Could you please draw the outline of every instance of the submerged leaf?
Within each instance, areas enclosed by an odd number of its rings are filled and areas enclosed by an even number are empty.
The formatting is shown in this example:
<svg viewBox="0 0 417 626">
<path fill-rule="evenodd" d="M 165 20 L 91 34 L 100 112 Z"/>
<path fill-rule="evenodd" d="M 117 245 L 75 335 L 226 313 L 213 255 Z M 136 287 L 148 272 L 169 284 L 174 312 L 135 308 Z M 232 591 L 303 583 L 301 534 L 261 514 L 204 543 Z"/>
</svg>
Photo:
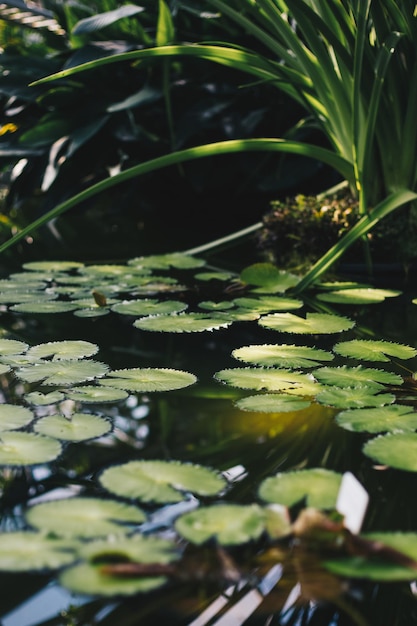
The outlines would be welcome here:
<svg viewBox="0 0 417 626">
<path fill-rule="evenodd" d="M 116 370 L 111 371 L 107 377 L 99 381 L 101 385 L 113 387 L 132 392 L 151 392 L 177 390 L 191 385 L 195 383 L 197 379 L 194 375 L 188 372 L 167 368 L 129 368 Z"/>
<path fill-rule="evenodd" d="M 0 433 L 0 465 L 23 466 L 47 463 L 57 458 L 61 453 L 61 444 L 56 440 L 42 435 L 31 433 L 12 431 L 5 431 Z"/>
<path fill-rule="evenodd" d="M 356 323 L 346 317 L 323 313 L 307 313 L 305 319 L 290 313 L 274 313 L 261 318 L 258 323 L 262 326 L 266 328 L 283 332 L 305 334 L 328 334 L 337 333 L 351 329 Z"/>
<path fill-rule="evenodd" d="M 322 468 L 313 468 L 279 473 L 264 480 L 259 487 L 259 497 L 263 500 L 272 503 L 285 505 L 290 507 L 306 497 L 307 502 L 307 506 L 320 509 L 335 508 L 338 494 L 342 478 L 342 475 L 333 471 Z"/>
<path fill-rule="evenodd" d="M 73 562 L 79 557 L 76 550 L 78 546 L 72 541 L 64 540 L 46 536 L 40 533 L 17 531 L 4 533 L 0 534 L 0 570 L 5 571 L 18 572 L 40 570 L 51 570 L 60 568 Z"/>
<path fill-rule="evenodd" d="M 347 430 L 355 432 L 367 432 L 371 433 L 394 432 L 405 431 L 412 432 L 417 430 L 417 414 L 412 407 L 398 404 L 391 405 L 375 408 L 362 408 L 343 411 L 337 414 L 336 419 L 338 425 Z"/>
<path fill-rule="evenodd" d="M 199 545 L 213 538 L 223 545 L 236 545 L 258 538 L 265 529 L 265 514 L 262 508 L 257 505 L 220 504 L 207 507 L 202 507 L 181 516 L 175 521 L 175 530 L 188 541 Z"/>
<path fill-rule="evenodd" d="M 398 469 L 413 472 L 417 472 L 417 433 L 403 432 L 405 433 L 389 433 L 384 435 L 380 435 L 366 443 L 363 449 L 364 454 L 381 464 L 386 465 Z"/>
<path fill-rule="evenodd" d="M 107 433 L 111 430 L 112 426 L 109 420 L 100 416 L 87 413 L 74 413 L 68 418 L 62 415 L 49 415 L 38 420 L 34 427 L 35 431 L 48 436 L 63 440 L 72 441 L 81 441 L 100 437 Z"/>
<path fill-rule="evenodd" d="M 390 360 L 388 357 L 393 357 L 401 359 L 409 359 L 417 355 L 417 350 L 412 346 L 381 340 L 365 340 L 358 339 L 349 341 L 337 343 L 334 347 L 334 351 L 342 356 L 371 361 L 377 361 L 386 362 Z"/>
<path fill-rule="evenodd" d="M 265 344 L 263 345 L 250 345 L 239 348 L 232 351 L 232 356 L 237 359 L 245 362 L 265 366 L 284 366 L 288 368 L 313 367 L 323 361 L 330 361 L 335 357 L 329 352 L 312 347 L 281 344 Z"/>
<path fill-rule="evenodd" d="M 189 491 L 200 495 L 211 496 L 218 494 L 226 485 L 225 479 L 217 472 L 206 467 L 174 461 L 131 461 L 124 464 L 106 469 L 100 476 L 100 483 L 109 491 L 117 495 L 130 498 L 140 499 L 147 502 L 180 502 L 183 498 L 182 492 Z"/>
</svg>

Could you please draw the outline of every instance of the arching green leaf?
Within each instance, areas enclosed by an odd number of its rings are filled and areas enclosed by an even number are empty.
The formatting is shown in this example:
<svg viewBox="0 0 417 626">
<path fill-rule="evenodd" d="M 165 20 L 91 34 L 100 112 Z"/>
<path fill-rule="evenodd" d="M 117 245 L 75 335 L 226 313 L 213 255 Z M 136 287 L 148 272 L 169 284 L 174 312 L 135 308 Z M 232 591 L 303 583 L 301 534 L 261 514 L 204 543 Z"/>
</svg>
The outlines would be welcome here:
<svg viewBox="0 0 417 626">
<path fill-rule="evenodd" d="M 297 411 L 307 408 L 311 403 L 299 396 L 294 396 L 282 394 L 259 394 L 252 396 L 246 397 L 236 401 L 235 406 L 244 411 L 258 412 L 277 413 Z"/>
<path fill-rule="evenodd" d="M 303 499 L 306 498 L 308 506 L 322 509 L 335 508 L 342 477 L 342 475 L 333 471 L 322 468 L 311 468 L 313 469 L 298 470 L 277 474 L 264 480 L 259 487 L 259 497 L 263 500 L 267 502 L 291 506 Z"/>
<path fill-rule="evenodd" d="M 328 334 L 337 333 L 351 329 L 355 324 L 353 321 L 345 317 L 322 313 L 307 313 L 305 319 L 290 313 L 274 313 L 261 318 L 258 323 L 262 326 L 266 328 L 283 332 L 305 334 Z"/>
<path fill-rule="evenodd" d="M 281 344 L 265 344 L 263 345 L 251 345 L 238 348 L 232 351 L 232 356 L 237 359 L 245 362 L 269 367 L 272 366 L 291 368 L 312 367 L 321 363 L 319 361 L 331 361 L 335 356 L 329 352 L 312 347 Z"/>
<path fill-rule="evenodd" d="M 159 332 L 170 332 L 174 333 L 191 332 L 199 332 L 216 330 L 222 328 L 227 328 L 232 322 L 226 318 L 218 316 L 201 313 L 179 313 L 181 314 L 163 315 L 159 315 L 151 317 L 147 317 L 136 320 L 133 325 L 137 328 L 143 330 Z"/>
<path fill-rule="evenodd" d="M 49 415 L 38 420 L 34 427 L 35 431 L 48 436 L 67 441 L 81 441 L 100 437 L 109 432 L 112 428 L 110 421 L 100 416 L 87 413 L 74 413 L 68 418 L 62 415 Z"/>
<path fill-rule="evenodd" d="M 403 433 L 389 433 L 384 435 L 380 435 L 366 443 L 363 449 L 364 454 L 380 464 L 386 465 L 398 469 L 413 472 L 417 472 L 417 433 L 412 433 L 407 432 Z"/>
<path fill-rule="evenodd" d="M 226 481 L 218 472 L 203 466 L 173 461 L 158 461 L 133 461 L 106 469 L 100 476 L 100 483 L 109 491 L 117 495 L 130 498 L 140 499 L 147 502 L 180 502 L 183 498 L 182 492 L 190 491 L 199 495 L 212 496 L 218 494 L 226 485 Z"/>
<path fill-rule="evenodd" d="M 382 340 L 368 340 L 357 339 L 338 343 L 334 347 L 334 351 L 342 356 L 369 361 L 377 361 L 386 362 L 390 360 L 388 357 L 392 357 L 400 359 L 409 359 L 417 355 L 417 350 L 411 346 Z"/>
<path fill-rule="evenodd" d="M 57 458 L 61 453 L 61 445 L 57 440 L 38 434 L 14 431 L 5 431 L 0 433 L 0 465 L 21 466 L 47 463 Z"/>
<path fill-rule="evenodd" d="M 34 418 L 32 411 L 25 407 L 17 405 L 7 404 L 0 404 L 0 431 L 18 429 L 29 424 Z"/>
<path fill-rule="evenodd" d="M 222 545 L 236 545 L 258 538 L 265 529 L 265 514 L 262 508 L 257 505 L 218 504 L 208 507 L 202 507 L 181 516 L 175 521 L 175 528 L 179 534 L 189 541 L 198 545 L 214 538 Z"/>
<path fill-rule="evenodd" d="M 193 374 L 184 371 L 167 368 L 127 368 L 112 371 L 103 379 L 98 382 L 102 385 L 113 387 L 132 392 L 148 392 L 167 391 L 179 389 L 190 386 L 195 383 L 197 379 Z"/>
<path fill-rule="evenodd" d="M 417 430 L 417 413 L 410 406 L 395 404 L 385 406 L 376 408 L 370 408 L 354 409 L 343 411 L 337 414 L 336 419 L 338 425 L 347 430 L 357 432 L 382 433 L 385 432 L 396 432 L 403 431 L 412 432 Z"/>
<path fill-rule="evenodd" d="M 78 557 L 76 548 L 79 546 L 72 541 L 64 540 L 46 536 L 40 533 L 32 532 L 15 531 L 0 534 L 0 570 L 5 571 L 18 572 L 40 570 L 54 570 L 74 562 Z"/>
</svg>

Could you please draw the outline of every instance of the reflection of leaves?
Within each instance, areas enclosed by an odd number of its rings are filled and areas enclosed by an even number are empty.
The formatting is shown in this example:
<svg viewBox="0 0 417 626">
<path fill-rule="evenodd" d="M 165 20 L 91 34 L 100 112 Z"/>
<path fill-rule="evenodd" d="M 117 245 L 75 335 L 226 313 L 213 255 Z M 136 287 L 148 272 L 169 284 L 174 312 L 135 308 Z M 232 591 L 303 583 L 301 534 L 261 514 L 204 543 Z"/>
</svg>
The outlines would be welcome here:
<svg viewBox="0 0 417 626">
<path fill-rule="evenodd" d="M 202 495 L 210 496 L 219 493 L 226 485 L 225 479 L 217 472 L 206 467 L 173 461 L 133 461 L 104 470 L 100 478 L 100 483 L 109 491 L 120 496 L 139 499 L 149 502 L 179 502 L 184 498 L 180 491 L 188 491 Z"/>
<path fill-rule="evenodd" d="M 19 368 L 16 372 L 16 376 L 22 380 L 30 383 L 42 381 L 43 385 L 66 385 L 83 382 L 89 380 L 105 375 L 109 369 L 107 365 L 97 361 L 60 360 L 51 362 L 37 363 Z"/>
<path fill-rule="evenodd" d="M 111 371 L 107 377 L 99 381 L 101 385 L 113 387 L 134 392 L 151 392 L 175 390 L 190 386 L 196 382 L 196 378 L 193 374 L 184 371 L 167 368 L 128 368 Z"/>
<path fill-rule="evenodd" d="M 287 368 L 312 367 L 320 363 L 320 361 L 330 361 L 335 357 L 329 352 L 312 347 L 291 345 L 265 344 L 263 345 L 254 345 L 246 346 L 233 350 L 232 355 L 235 358 L 244 362 L 258 364 L 264 366 L 284 366 Z"/>
<path fill-rule="evenodd" d="M 342 356 L 371 361 L 378 361 L 385 362 L 390 360 L 387 356 L 402 359 L 408 359 L 417 355 L 417 350 L 411 346 L 382 340 L 365 340 L 357 339 L 349 341 L 337 343 L 334 347 L 334 351 Z"/>
<path fill-rule="evenodd" d="M 307 313 L 305 319 L 290 313 L 274 313 L 261 318 L 258 323 L 262 326 L 266 328 L 283 332 L 305 334 L 326 334 L 337 333 L 351 329 L 355 324 L 353 321 L 345 317 L 322 313 Z"/>
<path fill-rule="evenodd" d="M 304 498 L 307 499 L 308 506 L 324 509 L 335 507 L 338 493 L 340 486 L 342 475 L 333 471 L 322 468 L 312 468 L 314 469 L 298 470 L 284 473 L 280 473 L 264 480 L 261 484 L 259 490 L 259 495 L 262 500 L 272 503 L 281 504 L 291 506 Z"/>
</svg>

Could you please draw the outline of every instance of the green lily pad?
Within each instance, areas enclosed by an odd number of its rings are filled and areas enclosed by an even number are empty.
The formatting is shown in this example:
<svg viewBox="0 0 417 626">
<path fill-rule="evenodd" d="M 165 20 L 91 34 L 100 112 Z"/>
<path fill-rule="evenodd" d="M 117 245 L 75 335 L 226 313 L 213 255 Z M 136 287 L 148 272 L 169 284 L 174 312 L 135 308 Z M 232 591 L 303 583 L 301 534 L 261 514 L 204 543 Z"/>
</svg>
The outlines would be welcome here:
<svg viewBox="0 0 417 626">
<path fill-rule="evenodd" d="M 14 431 L 5 431 L 0 433 L 0 465 L 21 466 L 41 464 L 49 462 L 57 458 L 61 453 L 61 445 L 57 440 L 38 434 Z"/>
<path fill-rule="evenodd" d="M 167 539 L 146 535 L 136 534 L 129 537 L 122 536 L 112 537 L 108 540 L 101 540 L 91 541 L 82 545 L 78 551 L 81 558 L 85 559 L 93 563 L 113 563 L 119 561 L 124 562 L 128 561 L 142 563 L 158 563 L 163 564 L 170 563 L 178 559 L 180 555 L 177 545 L 172 541 Z"/>
<path fill-rule="evenodd" d="M 179 313 L 181 314 L 163 315 L 159 315 L 151 317 L 146 317 L 136 320 L 133 325 L 137 328 L 142 330 L 158 332 L 170 332 L 174 333 L 211 331 L 226 328 L 232 323 L 230 319 L 203 313 Z"/>
<path fill-rule="evenodd" d="M 30 383 L 42 381 L 42 385 L 67 385 L 74 384 L 94 379 L 105 375 L 109 369 L 106 364 L 92 360 L 81 361 L 77 360 L 58 360 L 53 361 L 38 363 L 21 367 L 15 373 L 18 378 Z"/>
<path fill-rule="evenodd" d="M 310 406 L 310 402 L 301 397 L 281 394 L 259 394 L 243 398 L 235 402 L 235 406 L 244 411 L 256 412 L 277 413 L 297 411 L 302 410 Z"/>
<path fill-rule="evenodd" d="M 101 475 L 99 479 L 104 488 L 118 496 L 139 499 L 148 502 L 180 502 L 183 498 L 183 492 L 190 492 L 206 496 L 214 496 L 224 489 L 226 481 L 218 472 L 203 466 L 173 461 L 156 461 L 133 461 L 106 469 Z"/>
<path fill-rule="evenodd" d="M 29 424 L 34 418 L 32 411 L 25 407 L 17 405 L 7 404 L 0 404 L 0 431 L 18 429 Z"/>
<path fill-rule="evenodd" d="M 64 587 L 77 594 L 92 596 L 107 596 L 113 598 L 119 596 L 127 596 L 149 592 L 162 586 L 167 582 L 167 578 L 161 576 L 155 577 L 121 576 L 117 576 L 105 573 L 102 565 L 94 565 L 90 563 L 81 563 L 65 569 L 59 576 L 59 583 Z"/>
<path fill-rule="evenodd" d="M 368 288 L 354 288 L 350 289 L 340 289 L 323 293 L 317 294 L 317 299 L 319 300 L 336 303 L 347 304 L 370 304 L 382 302 L 389 297 L 395 297 L 401 294 L 401 291 L 384 289 Z"/>
<path fill-rule="evenodd" d="M 10 367 L 8 365 L 4 364 L 0 364 L 0 375 L 1 375 L 5 374 L 10 371 Z"/>
<path fill-rule="evenodd" d="M 367 580 L 387 582 L 416 580 L 416 569 L 413 567 L 408 567 L 389 559 L 387 556 L 378 556 L 377 554 L 366 557 L 357 556 L 353 557 L 341 557 L 323 562 L 325 568 L 337 575 L 349 578 L 369 579 Z M 415 561 L 417 560 L 417 534 L 410 532 L 381 532 L 377 533 L 367 533 L 360 536 L 366 539 L 371 540 L 399 552 Z"/>
<path fill-rule="evenodd" d="M 13 355 L 17 355 L 21 354 L 26 351 L 30 347 L 27 343 L 20 341 L 10 339 L 6 339 L 0 338 L 0 355 L 2 356 Z"/>
<path fill-rule="evenodd" d="M 355 367 L 344 366 L 336 367 L 324 367 L 314 370 L 314 376 L 321 382 L 330 385 L 335 385 L 341 387 L 352 387 L 356 385 L 375 385 L 375 389 L 382 389 L 384 385 L 403 385 L 403 379 L 401 376 L 385 370 L 364 367 L 360 365 Z"/>
<path fill-rule="evenodd" d="M 32 307 L 32 302 L 34 307 L 37 307 L 39 303 L 41 304 L 47 301 L 54 301 L 58 296 L 57 294 L 37 289 L 32 289 L 24 288 L 22 284 L 19 290 L 12 290 L 0 293 L 0 304 L 6 304 L 15 305 L 10 307 L 13 310 L 22 310 L 18 307 L 23 307 L 25 306 Z"/>
<path fill-rule="evenodd" d="M 375 361 L 386 362 L 390 360 L 388 357 L 394 357 L 400 359 L 409 359 L 417 355 L 417 350 L 411 346 L 382 340 L 365 340 L 358 339 L 349 341 L 337 343 L 334 347 L 334 351 L 342 356 L 371 361 Z"/>
<path fill-rule="evenodd" d="M 111 308 L 111 310 L 117 313 L 126 315 L 137 316 L 143 316 L 178 313 L 185 310 L 188 305 L 182 302 L 173 300 L 161 301 L 153 299 L 143 299 L 141 300 L 135 300 L 125 301 L 115 304 Z"/>
<path fill-rule="evenodd" d="M 378 391 L 374 386 L 366 385 L 361 386 L 349 387 L 340 388 L 333 387 L 320 391 L 316 397 L 318 403 L 339 408 L 353 408 L 378 407 L 393 403 L 395 400 L 395 395 L 387 393 L 377 393 Z"/>
<path fill-rule="evenodd" d="M 98 352 L 98 346 L 95 344 L 88 341 L 80 340 L 66 340 L 64 341 L 56 341 L 39 344 L 30 348 L 27 353 L 29 357 L 34 357 L 40 359 L 51 357 L 55 360 L 66 360 L 81 359 L 87 357 L 92 356 Z"/>
<path fill-rule="evenodd" d="M 299 281 L 298 277 L 283 270 L 280 270 L 275 266 L 269 263 L 256 263 L 245 268 L 240 274 L 240 280 L 244 283 L 257 286 L 258 287 L 257 292 L 269 292 L 271 293 L 284 292 L 289 288 L 296 285 Z"/>
<path fill-rule="evenodd" d="M 259 325 L 272 330 L 283 332 L 303 334 L 330 334 L 342 332 L 353 328 L 355 322 L 345 317 L 322 313 L 307 313 L 306 318 L 302 318 L 291 313 L 274 313 L 263 317 L 258 321 Z"/>
<path fill-rule="evenodd" d="M 25 302 L 12 306 L 11 309 L 13 311 L 25 313 L 39 314 L 56 313 L 62 313 L 74 311 L 77 308 L 75 304 L 69 302 L 55 301 L 45 301 L 42 297 L 42 301 L 38 302 L 35 301 Z"/>
<path fill-rule="evenodd" d="M 209 271 L 205 272 L 196 273 L 194 276 L 195 279 L 203 281 L 217 280 L 225 282 L 233 278 L 233 274 L 229 272 L 223 271 Z"/>
<path fill-rule="evenodd" d="M 180 252 L 171 253 L 158 255 L 151 255 L 143 257 L 137 257 L 128 261 L 128 265 L 139 266 L 140 267 L 156 269 L 164 269 L 172 267 L 179 269 L 193 269 L 205 266 L 206 262 L 205 260 Z"/>
<path fill-rule="evenodd" d="M 199 545 L 213 538 L 223 545 L 235 545 L 259 538 L 265 528 L 265 514 L 262 508 L 257 505 L 218 504 L 208 507 L 202 507 L 181 516 L 175 521 L 175 529 L 182 537 L 195 544 Z"/>
<path fill-rule="evenodd" d="M 354 409 L 343 411 L 337 414 L 336 419 L 338 425 L 347 430 L 355 432 L 363 432 L 376 433 L 405 431 L 412 432 L 417 430 L 417 414 L 412 407 L 403 405 L 394 404 L 376 408 L 370 408 Z"/>
<path fill-rule="evenodd" d="M 231 309 L 235 306 L 233 302 L 229 301 L 222 301 L 218 302 L 210 301 L 202 301 L 198 303 L 198 307 L 205 310 L 216 311 L 223 311 Z"/>
<path fill-rule="evenodd" d="M 49 415 L 38 420 L 34 426 L 34 430 L 39 433 L 67 441 L 81 441 L 100 437 L 108 433 L 112 428 L 112 424 L 108 419 L 95 415 L 87 413 L 74 413 L 68 418 L 62 415 Z"/>
<path fill-rule="evenodd" d="M 38 391 L 34 391 L 24 395 L 25 401 L 29 403 L 34 405 L 45 406 L 63 401 L 65 397 L 63 393 L 58 391 L 54 391 L 49 393 L 43 393 Z"/>
<path fill-rule="evenodd" d="M 105 307 L 101 307 L 97 305 L 93 308 L 87 308 L 89 307 L 79 309 L 74 311 L 74 316 L 84 318 L 95 318 L 103 316 L 108 315 L 110 309 Z"/>
<path fill-rule="evenodd" d="M 305 384 L 310 388 L 313 384 L 315 392 L 319 392 L 320 386 L 307 374 L 281 369 L 272 369 L 271 368 L 233 368 L 221 370 L 214 374 L 214 378 L 218 381 L 233 386 L 244 389 L 254 389 L 258 391 L 287 391 L 291 389 L 300 390 L 300 395 L 309 395 L 302 393 Z"/>
<path fill-rule="evenodd" d="M 17 572 L 41 570 L 54 570 L 74 562 L 78 557 L 76 549 L 78 546 L 72 541 L 64 540 L 46 536 L 40 533 L 17 531 L 15 532 L 5 532 L 0 535 L 0 571 L 6 571 Z"/>
<path fill-rule="evenodd" d="M 22 267 L 27 270 L 45 272 L 65 272 L 81 268 L 85 265 L 81 262 L 71 261 L 32 261 L 24 263 Z"/>
<path fill-rule="evenodd" d="M 39 530 L 59 536 L 90 538 L 101 537 L 109 535 L 124 535 L 132 531 L 132 526 L 143 523 L 146 517 L 143 511 L 138 507 L 113 500 L 90 497 L 76 496 L 76 497 L 44 502 L 28 508 L 25 514 L 26 520 L 29 525 Z"/>
<path fill-rule="evenodd" d="M 126 399 L 128 396 L 128 392 L 124 390 L 113 387 L 109 387 L 93 385 L 86 385 L 82 386 L 77 386 L 72 388 L 65 392 L 67 398 L 77 402 L 90 403 L 101 403 L 114 402 Z"/>
<path fill-rule="evenodd" d="M 189 386 L 195 383 L 197 379 L 193 374 L 184 371 L 167 368 L 125 368 L 127 369 L 114 370 L 104 379 L 98 381 L 101 385 L 113 387 L 132 392 L 152 392 L 176 390 Z"/>
<path fill-rule="evenodd" d="M 330 361 L 335 357 L 329 352 L 312 347 L 281 344 L 265 344 L 263 345 L 250 345 L 239 348 L 232 351 L 232 356 L 238 360 L 267 367 L 274 366 L 290 368 L 312 367 L 321 363 L 319 361 Z"/>
<path fill-rule="evenodd" d="M 279 473 L 264 480 L 259 487 L 259 497 L 266 502 L 280 504 L 290 507 L 306 497 L 307 502 L 307 506 L 322 509 L 328 509 L 335 508 L 342 477 L 342 475 L 333 471 L 322 468 L 313 468 Z"/>
<path fill-rule="evenodd" d="M 303 304 L 302 300 L 287 297 L 271 296 L 262 296 L 257 298 L 251 297 L 243 297 L 237 298 L 233 301 L 235 305 L 261 314 L 282 311 L 287 311 L 301 308 Z"/>
<path fill-rule="evenodd" d="M 403 432 L 405 433 L 389 433 L 384 435 L 380 435 L 367 442 L 363 448 L 364 454 L 380 464 L 386 465 L 396 469 L 413 472 L 417 472 L 417 433 Z"/>
</svg>

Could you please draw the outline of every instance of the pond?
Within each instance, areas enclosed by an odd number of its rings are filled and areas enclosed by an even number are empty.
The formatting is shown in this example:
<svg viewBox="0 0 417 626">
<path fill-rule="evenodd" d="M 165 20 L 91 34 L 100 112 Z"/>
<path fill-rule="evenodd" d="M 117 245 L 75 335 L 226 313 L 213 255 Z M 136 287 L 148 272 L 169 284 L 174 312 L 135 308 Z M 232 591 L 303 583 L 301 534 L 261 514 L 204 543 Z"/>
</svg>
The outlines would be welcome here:
<svg viewBox="0 0 417 626">
<path fill-rule="evenodd" d="M 302 299 L 291 294 L 297 278 L 262 261 L 236 272 L 208 264 L 201 258 L 176 253 L 131 259 L 125 263 L 31 262 L 0 281 L 1 332 L 0 341 L 1 395 L 0 413 L 1 513 L 0 562 L 2 626 L 177 624 L 187 626 L 258 624 L 372 624 L 417 623 L 414 580 L 417 567 L 417 508 L 413 496 L 417 481 L 416 358 L 417 354 L 416 293 L 410 288 L 374 287 L 351 280 L 319 284 Z"/>
</svg>

